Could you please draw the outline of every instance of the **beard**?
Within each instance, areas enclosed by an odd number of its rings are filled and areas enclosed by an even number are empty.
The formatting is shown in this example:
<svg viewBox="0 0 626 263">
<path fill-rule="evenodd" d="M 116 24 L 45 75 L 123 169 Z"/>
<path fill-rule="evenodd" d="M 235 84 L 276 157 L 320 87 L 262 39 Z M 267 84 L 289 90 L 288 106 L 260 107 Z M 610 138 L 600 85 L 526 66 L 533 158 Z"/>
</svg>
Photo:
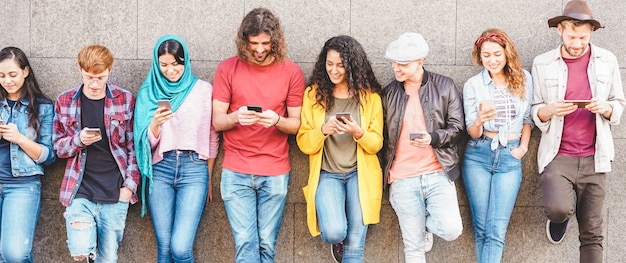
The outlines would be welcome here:
<svg viewBox="0 0 626 263">
<path fill-rule="evenodd" d="M 588 47 L 584 47 L 581 49 L 577 50 L 573 50 L 572 48 L 565 45 L 563 45 L 563 50 L 570 56 L 574 58 L 577 58 L 583 55 L 585 52 L 587 48 Z"/>
</svg>

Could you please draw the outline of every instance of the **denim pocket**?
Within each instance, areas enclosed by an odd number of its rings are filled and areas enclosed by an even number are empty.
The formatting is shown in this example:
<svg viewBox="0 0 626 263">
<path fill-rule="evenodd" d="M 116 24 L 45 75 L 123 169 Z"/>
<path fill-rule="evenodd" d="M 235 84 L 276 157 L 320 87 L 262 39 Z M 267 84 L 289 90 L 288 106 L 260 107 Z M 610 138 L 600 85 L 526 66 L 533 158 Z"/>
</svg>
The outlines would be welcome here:
<svg viewBox="0 0 626 263">
<path fill-rule="evenodd" d="M 189 156 L 190 160 L 195 164 L 207 164 L 207 160 L 200 159 L 199 155 L 197 153 L 193 152 L 189 154 Z"/>
</svg>

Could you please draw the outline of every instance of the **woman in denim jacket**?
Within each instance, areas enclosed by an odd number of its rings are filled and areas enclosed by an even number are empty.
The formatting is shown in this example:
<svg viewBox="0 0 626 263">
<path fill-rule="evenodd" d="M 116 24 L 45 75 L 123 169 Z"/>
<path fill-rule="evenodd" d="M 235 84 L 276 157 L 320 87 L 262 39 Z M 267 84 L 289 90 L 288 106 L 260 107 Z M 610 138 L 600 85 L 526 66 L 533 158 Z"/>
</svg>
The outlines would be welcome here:
<svg viewBox="0 0 626 263">
<path fill-rule="evenodd" d="M 474 63 L 482 65 L 484 69 L 465 83 L 463 94 L 466 127 L 470 138 L 467 145 L 463 162 L 463 177 L 472 213 L 476 251 L 478 262 L 500 262 L 508 225 L 522 180 L 521 158 L 526 154 L 533 122 L 530 116 L 530 105 L 532 101 L 532 81 L 529 73 L 523 69 L 515 46 L 507 34 L 499 29 L 488 29 L 482 33 L 476 41 L 472 53 Z"/>
<path fill-rule="evenodd" d="M 33 71 L 26 56 L 20 49 L 13 47 L 7 47 L 0 51 L 0 111 L 0 208 L 2 212 L 0 216 L 0 262 L 32 262 L 33 258 L 31 252 L 36 224 L 40 209 L 41 176 L 45 172 L 42 165 L 52 163 L 55 159 L 52 147 L 52 132 L 53 110 L 51 101 L 41 92 Z"/>
</svg>

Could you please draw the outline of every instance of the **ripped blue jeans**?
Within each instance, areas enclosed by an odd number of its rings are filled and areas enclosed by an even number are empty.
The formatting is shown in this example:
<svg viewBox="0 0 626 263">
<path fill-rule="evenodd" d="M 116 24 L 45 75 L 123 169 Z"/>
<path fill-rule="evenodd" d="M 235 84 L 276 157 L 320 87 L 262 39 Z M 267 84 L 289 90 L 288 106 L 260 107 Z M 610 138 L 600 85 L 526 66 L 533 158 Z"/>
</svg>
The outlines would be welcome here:
<svg viewBox="0 0 626 263">
<path fill-rule="evenodd" d="M 130 202 L 119 201 L 113 204 L 96 203 L 83 198 L 75 198 L 66 209 L 64 216 L 66 220 L 67 238 L 67 242 L 70 253 L 72 257 L 87 256 L 93 258 L 97 263 L 112 262 L 117 262 L 117 256 L 118 244 L 122 240 L 129 203 Z"/>
</svg>

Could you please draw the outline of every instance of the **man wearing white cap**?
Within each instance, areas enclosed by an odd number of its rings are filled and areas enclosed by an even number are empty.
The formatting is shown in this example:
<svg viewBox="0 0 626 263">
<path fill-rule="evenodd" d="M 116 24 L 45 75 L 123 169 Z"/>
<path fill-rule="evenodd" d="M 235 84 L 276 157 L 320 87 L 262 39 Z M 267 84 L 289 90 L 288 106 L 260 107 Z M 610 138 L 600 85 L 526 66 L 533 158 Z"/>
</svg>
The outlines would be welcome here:
<svg viewBox="0 0 626 263">
<path fill-rule="evenodd" d="M 602 262 L 603 255 L 602 210 L 605 195 L 606 181 L 606 173 L 610 172 L 615 153 L 610 126 L 619 124 L 625 103 L 618 63 L 615 54 L 589 43 L 593 31 L 604 26 L 594 19 L 586 1 L 574 0 L 566 4 L 562 15 L 548 20 L 549 27 L 557 27 L 563 43 L 557 48 L 536 57 L 533 63 L 532 73 L 534 88 L 532 115 L 535 123 L 542 133 L 538 151 L 538 165 L 541 176 L 544 209 L 547 216 L 546 231 L 549 241 L 558 244 L 564 239 L 570 217 L 576 213 L 580 236 L 580 262 Z"/>
<path fill-rule="evenodd" d="M 448 241 L 456 239 L 462 233 L 462 224 L 454 181 L 459 175 L 459 164 L 457 144 L 463 136 L 465 128 L 462 99 L 453 81 L 448 77 L 424 70 L 424 59 L 428 53 L 428 46 L 423 36 L 417 33 L 405 33 L 389 45 L 384 58 L 391 60 L 395 78 L 383 91 L 383 107 L 385 111 L 385 139 L 388 143 L 386 147 L 384 173 L 390 186 L 390 201 L 398 217 L 404 243 L 404 249 L 406 262 L 425 262 L 425 254 L 432 246 L 432 232 Z"/>
</svg>

